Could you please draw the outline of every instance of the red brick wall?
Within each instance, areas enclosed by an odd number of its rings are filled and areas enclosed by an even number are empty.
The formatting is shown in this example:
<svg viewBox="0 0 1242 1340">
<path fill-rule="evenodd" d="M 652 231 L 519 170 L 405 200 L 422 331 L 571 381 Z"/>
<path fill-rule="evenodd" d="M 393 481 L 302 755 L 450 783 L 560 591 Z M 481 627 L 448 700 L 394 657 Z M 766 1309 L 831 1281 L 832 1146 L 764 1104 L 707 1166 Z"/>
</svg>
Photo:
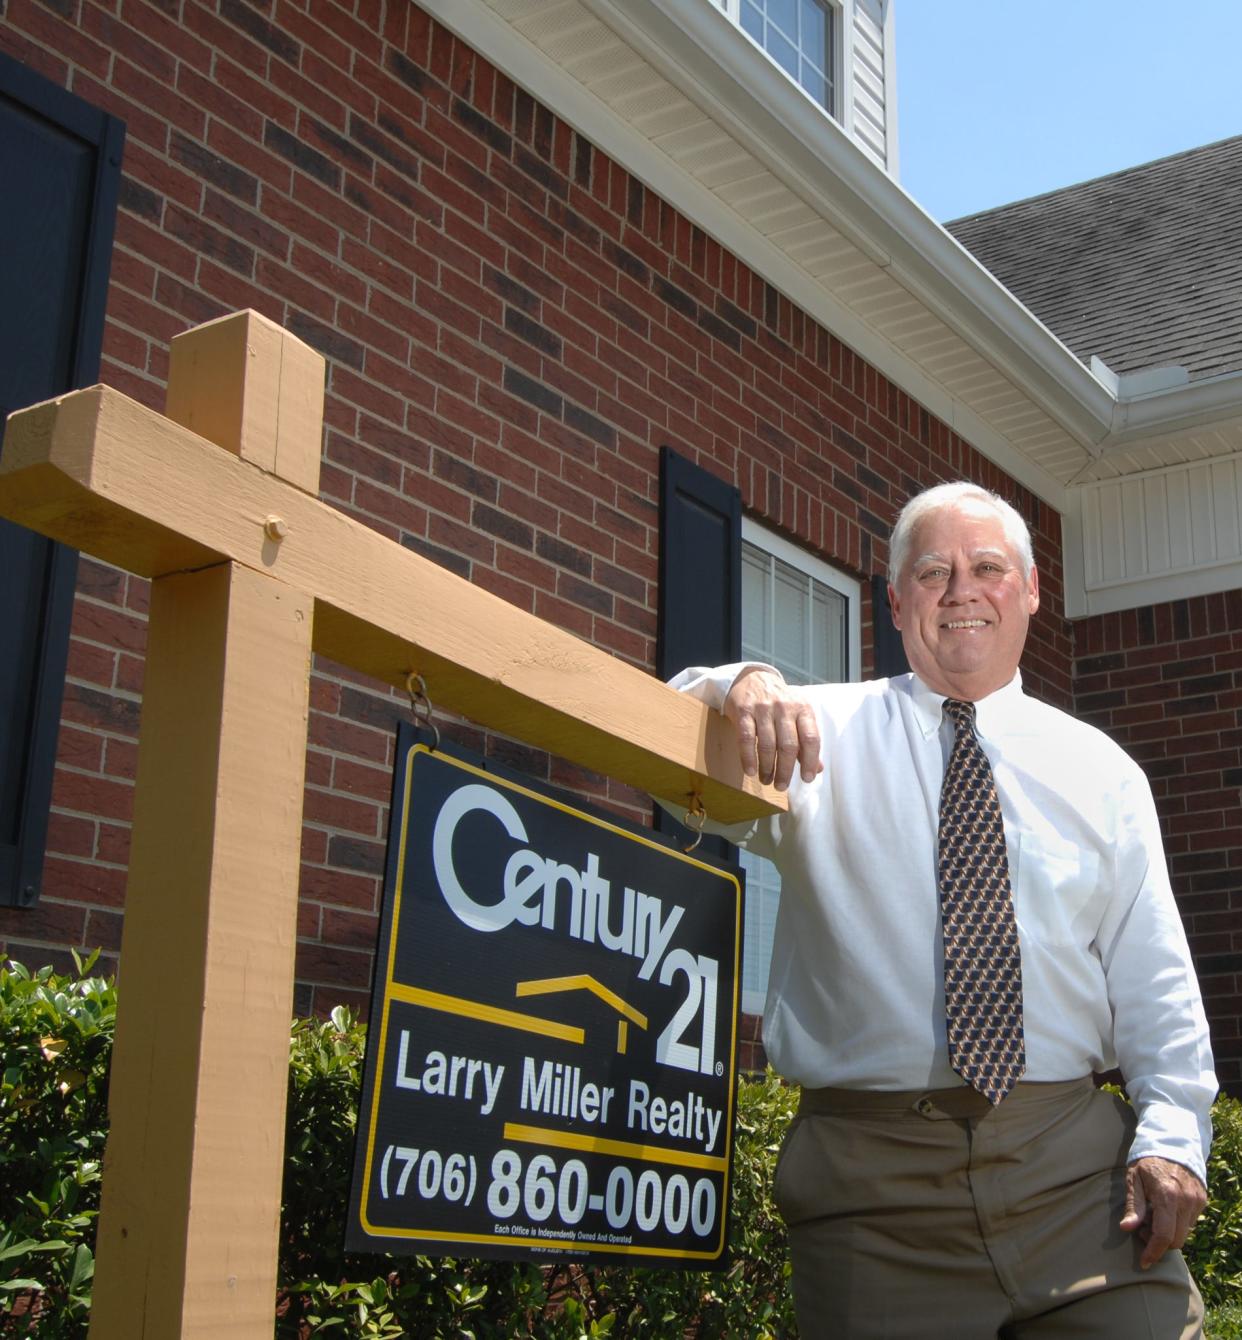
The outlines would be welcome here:
<svg viewBox="0 0 1242 1340">
<path fill-rule="evenodd" d="M 6 0 L 0 47 L 127 121 L 128 139 L 104 352 L 104 379 L 149 405 L 162 405 L 169 338 L 191 324 L 249 305 L 291 329 L 328 357 L 323 493 L 335 503 L 402 544 L 646 669 L 653 666 L 658 542 L 657 449 L 666 442 L 739 486 L 747 508 L 844 570 L 864 578 L 885 563 L 887 529 L 908 493 L 942 478 L 973 476 L 1010 495 L 1034 523 L 1046 601 L 1027 658 L 1028 684 L 1062 706 L 1070 703 L 1070 630 L 1062 616 L 1059 520 L 734 257 L 411 4 L 283 0 L 278 4 Z M 73 945 L 118 950 L 142 676 L 144 584 L 87 559 L 79 587 L 44 894 L 34 910 L 0 912 L 0 932 L 16 955 L 40 961 Z M 313 687 L 298 966 L 298 1009 L 365 1002 L 382 860 L 392 721 L 406 709 L 399 698 L 341 668 L 320 664 Z M 628 790 L 462 724 L 459 737 L 642 818 L 648 803 Z"/>
<path fill-rule="evenodd" d="M 1146 769 L 1160 812 L 1174 887 L 1196 958 L 1210 1022 L 1219 1078 L 1233 1093 L 1242 1093 L 1242 786 L 1242 594 L 1237 591 L 1084 620 L 1075 625 L 1074 688 L 1080 714 L 1112 735 Z"/>
</svg>

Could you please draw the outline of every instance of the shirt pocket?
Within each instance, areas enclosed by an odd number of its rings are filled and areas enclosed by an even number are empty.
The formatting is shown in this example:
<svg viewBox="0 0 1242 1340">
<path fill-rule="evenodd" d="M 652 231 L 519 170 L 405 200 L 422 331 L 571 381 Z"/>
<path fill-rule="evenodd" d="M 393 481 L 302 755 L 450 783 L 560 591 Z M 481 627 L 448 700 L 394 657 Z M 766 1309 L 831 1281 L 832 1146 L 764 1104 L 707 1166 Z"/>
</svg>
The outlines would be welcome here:
<svg viewBox="0 0 1242 1340">
<path fill-rule="evenodd" d="M 1101 870 L 1100 853 L 1056 838 L 1020 830 L 1018 835 L 1017 872 L 1013 884 L 1015 915 L 1020 931 L 1032 941 L 1055 946 L 1087 946 L 1094 937 L 1098 916 Z"/>
</svg>

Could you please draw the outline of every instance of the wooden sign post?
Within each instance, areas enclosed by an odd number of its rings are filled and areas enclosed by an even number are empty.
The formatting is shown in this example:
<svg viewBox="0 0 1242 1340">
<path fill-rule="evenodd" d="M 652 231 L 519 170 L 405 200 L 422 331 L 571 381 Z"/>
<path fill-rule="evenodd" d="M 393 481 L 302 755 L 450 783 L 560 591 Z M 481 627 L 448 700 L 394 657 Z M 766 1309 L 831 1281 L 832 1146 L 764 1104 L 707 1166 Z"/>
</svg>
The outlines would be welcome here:
<svg viewBox="0 0 1242 1340">
<path fill-rule="evenodd" d="M 729 822 L 772 812 L 785 800 L 742 776 L 731 731 L 719 716 L 606 653 L 464 581 L 332 509 L 317 498 L 324 371 L 320 355 L 264 318 L 246 311 L 197 328 L 173 340 L 166 418 L 101 385 L 10 415 L 0 465 L 0 515 L 153 580 L 133 838 L 122 953 L 124 983 L 112 1069 L 110 1119 L 91 1331 L 95 1340 L 272 1335 L 311 651 L 395 685 L 421 672 L 438 704 L 660 796 L 701 798 L 709 815 Z"/>
</svg>

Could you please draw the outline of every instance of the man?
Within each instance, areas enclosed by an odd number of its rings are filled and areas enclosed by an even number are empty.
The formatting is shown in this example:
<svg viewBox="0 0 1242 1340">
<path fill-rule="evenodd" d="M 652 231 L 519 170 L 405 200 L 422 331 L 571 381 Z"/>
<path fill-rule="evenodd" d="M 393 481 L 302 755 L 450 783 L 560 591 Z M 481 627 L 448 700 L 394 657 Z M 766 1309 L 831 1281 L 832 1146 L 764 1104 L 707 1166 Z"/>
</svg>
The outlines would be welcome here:
<svg viewBox="0 0 1242 1340">
<path fill-rule="evenodd" d="M 772 667 L 745 665 L 684 672 L 673 684 L 720 709 L 735 723 L 745 771 L 789 790 L 789 813 L 728 835 L 778 863 L 784 881 L 765 1014 L 765 1048 L 778 1071 L 803 1086 L 802 1103 L 777 1165 L 776 1198 L 789 1227 L 796 1308 L 804 1340 L 933 1337 L 962 1340 L 1087 1336 L 1110 1340 L 1173 1340 L 1201 1335 L 1202 1306 L 1178 1249 L 1202 1209 L 1214 1076 L 1202 1004 L 1168 880 L 1152 794 L 1139 768 L 1103 734 L 1023 694 L 1018 666 L 1040 590 L 1026 526 L 1013 508 L 985 490 L 964 483 L 937 486 L 907 504 L 892 535 L 889 598 L 913 674 L 885 681 L 792 689 Z M 1091 1081 L 1116 1065 L 1123 1071 L 1133 1108 Z"/>
</svg>

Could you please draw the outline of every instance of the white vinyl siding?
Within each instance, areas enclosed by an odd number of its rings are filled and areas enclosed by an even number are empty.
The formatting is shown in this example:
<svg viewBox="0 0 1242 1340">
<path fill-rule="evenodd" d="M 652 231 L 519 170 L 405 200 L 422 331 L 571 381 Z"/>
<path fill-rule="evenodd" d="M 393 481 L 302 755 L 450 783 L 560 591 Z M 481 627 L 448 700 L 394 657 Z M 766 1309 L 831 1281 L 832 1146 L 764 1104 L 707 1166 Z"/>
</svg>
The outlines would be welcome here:
<svg viewBox="0 0 1242 1340">
<path fill-rule="evenodd" d="M 776 665 L 789 683 L 836 682 L 860 678 L 859 630 L 859 585 L 785 540 L 744 517 L 742 565 L 742 658 Z M 780 895 L 780 878 L 772 863 L 742 851 L 739 856 L 746 871 L 746 909 L 743 950 L 743 1010 L 761 1014 L 766 993 L 774 927 Z"/>
<path fill-rule="evenodd" d="M 1235 588 L 1242 584 L 1242 456 L 1235 455 L 1221 459 L 1193 462 L 1082 485 L 1077 495 L 1078 508 L 1066 517 L 1067 590 L 1067 615 L 1081 617 Z M 1071 603 L 1069 592 L 1075 589 L 1085 594 Z"/>
<path fill-rule="evenodd" d="M 889 88 L 888 43 L 886 39 L 886 6 L 883 0 L 852 0 L 852 39 L 849 43 L 849 101 L 850 115 L 846 120 L 846 127 L 854 137 L 880 164 L 896 175 L 895 152 L 889 153 L 896 140 L 888 125 L 889 107 L 895 105 L 895 90 Z"/>
</svg>

